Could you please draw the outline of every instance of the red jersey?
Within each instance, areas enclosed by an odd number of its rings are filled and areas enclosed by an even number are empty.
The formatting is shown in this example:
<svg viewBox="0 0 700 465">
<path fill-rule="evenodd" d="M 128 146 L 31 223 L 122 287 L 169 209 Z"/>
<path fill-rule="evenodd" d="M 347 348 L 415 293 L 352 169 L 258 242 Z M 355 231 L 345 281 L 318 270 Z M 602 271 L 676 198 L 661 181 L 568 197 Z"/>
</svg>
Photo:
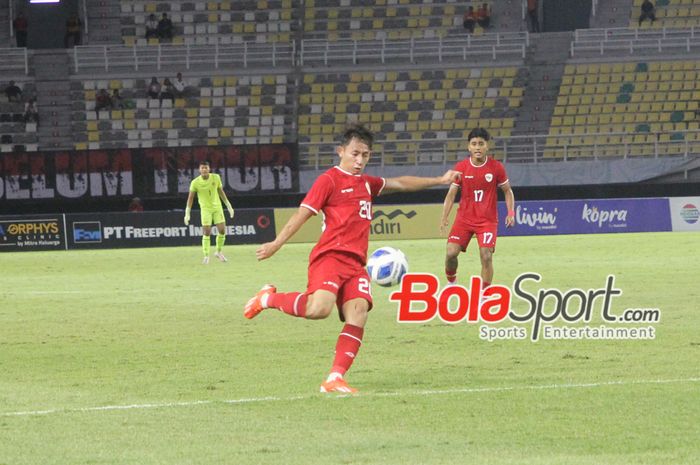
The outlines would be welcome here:
<svg viewBox="0 0 700 465">
<path fill-rule="evenodd" d="M 489 156 L 482 166 L 474 166 L 470 157 L 458 162 L 453 169 L 461 173 L 460 183 L 452 183 L 461 187 L 461 197 L 457 216 L 469 224 L 478 225 L 486 223 L 498 223 L 497 203 L 498 188 L 508 181 L 505 169 L 501 163 Z"/>
<path fill-rule="evenodd" d="M 308 209 L 317 215 L 320 210 L 323 214 L 322 235 L 310 255 L 310 262 L 314 261 L 317 257 L 329 251 L 339 251 L 352 254 L 358 257 L 362 264 L 366 263 L 370 226 L 372 218 L 372 198 L 380 194 L 386 183 L 384 178 L 372 176 L 364 174 L 354 175 L 335 166 L 318 177 L 300 205 Z"/>
</svg>

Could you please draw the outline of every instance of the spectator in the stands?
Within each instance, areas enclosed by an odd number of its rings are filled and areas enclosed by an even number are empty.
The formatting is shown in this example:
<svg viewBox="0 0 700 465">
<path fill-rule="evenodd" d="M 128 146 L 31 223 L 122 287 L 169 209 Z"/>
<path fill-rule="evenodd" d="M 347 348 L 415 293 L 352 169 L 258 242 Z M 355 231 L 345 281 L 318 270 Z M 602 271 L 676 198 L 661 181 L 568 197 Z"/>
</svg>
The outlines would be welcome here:
<svg viewBox="0 0 700 465">
<path fill-rule="evenodd" d="M 180 98 L 184 97 L 186 89 L 186 84 L 182 77 L 182 73 L 178 72 L 175 79 L 174 78 L 173 84 L 174 94 L 176 98 Z"/>
<path fill-rule="evenodd" d="M 69 48 L 70 45 L 77 46 L 81 45 L 81 29 L 82 25 L 81 21 L 77 15 L 73 14 L 67 19 L 66 24 L 66 31 L 64 39 L 64 44 L 65 48 Z"/>
<path fill-rule="evenodd" d="M 19 13 L 13 22 L 13 27 L 15 34 L 17 47 L 26 47 L 27 45 L 28 21 L 23 12 L 19 12 Z"/>
<path fill-rule="evenodd" d="M 128 207 L 128 211 L 131 212 L 143 212 L 144 208 L 140 198 L 138 197 L 134 197 L 131 201 Z"/>
<path fill-rule="evenodd" d="M 154 13 L 149 15 L 148 19 L 145 24 L 146 31 L 145 32 L 145 39 L 154 38 L 158 38 L 158 21 Z"/>
<path fill-rule="evenodd" d="M 22 99 L 22 90 L 16 85 L 15 81 L 11 80 L 8 85 L 5 89 L 5 94 L 9 102 L 20 102 Z"/>
<path fill-rule="evenodd" d="M 38 110 L 36 106 L 36 100 L 37 99 L 33 98 L 28 100 L 25 104 L 23 117 L 25 123 L 35 122 L 38 126 L 39 120 L 39 115 Z"/>
<path fill-rule="evenodd" d="M 162 39 L 173 39 L 173 24 L 170 18 L 168 18 L 167 13 L 164 12 L 159 22 L 157 27 L 158 37 Z"/>
<path fill-rule="evenodd" d="M 483 3 L 483 5 L 478 9 L 476 14 L 478 23 L 481 27 L 485 29 L 490 26 L 491 13 L 487 3 Z"/>
<path fill-rule="evenodd" d="M 112 100 L 107 90 L 106 89 L 102 89 L 97 92 L 95 103 L 95 110 L 98 115 L 101 110 L 112 110 Z"/>
<path fill-rule="evenodd" d="M 467 10 L 463 16 L 463 26 L 466 31 L 473 34 L 476 23 L 476 14 L 474 10 L 473 6 L 469 6 Z"/>
<path fill-rule="evenodd" d="M 111 105 L 113 109 L 117 109 L 120 110 L 125 108 L 125 105 L 118 89 L 114 89 L 111 96 Z"/>
<path fill-rule="evenodd" d="M 169 79 L 165 78 L 160 95 L 160 101 L 162 105 L 163 99 L 170 99 L 174 105 L 175 94 L 175 90 L 173 85 Z"/>
<path fill-rule="evenodd" d="M 538 0 L 528 0 L 528 7 L 527 5 L 528 12 L 528 16 L 530 20 L 530 32 L 537 33 L 541 32 L 540 30 L 539 17 L 538 4 Z"/>
<path fill-rule="evenodd" d="M 159 99 L 160 97 L 161 89 L 161 85 L 156 77 L 152 77 L 152 78 L 147 90 L 147 92 L 148 96 L 152 99 Z"/>
<path fill-rule="evenodd" d="M 656 20 L 655 11 L 655 7 L 653 3 L 649 0 L 644 0 L 641 6 L 641 13 L 639 19 L 639 25 L 640 27 L 645 19 L 649 19 L 652 23 Z"/>
</svg>

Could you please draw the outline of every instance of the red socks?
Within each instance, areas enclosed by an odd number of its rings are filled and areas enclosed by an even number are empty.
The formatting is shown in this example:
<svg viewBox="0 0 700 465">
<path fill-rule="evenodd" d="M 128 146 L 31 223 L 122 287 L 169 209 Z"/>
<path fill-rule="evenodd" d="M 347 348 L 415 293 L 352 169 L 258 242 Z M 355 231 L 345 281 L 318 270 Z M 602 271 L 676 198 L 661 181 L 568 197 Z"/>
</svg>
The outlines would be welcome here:
<svg viewBox="0 0 700 465">
<path fill-rule="evenodd" d="M 338 338 L 335 350 L 335 356 L 331 372 L 344 375 L 352 364 L 361 346 L 364 329 L 360 327 L 348 324 L 345 324 Z"/>
<path fill-rule="evenodd" d="M 445 272 L 448 283 L 454 283 L 456 280 L 457 274 L 457 270 L 455 269 L 453 270 L 445 268 Z"/>
<path fill-rule="evenodd" d="M 292 292 L 288 293 L 273 293 L 268 298 L 267 307 L 276 308 L 287 314 L 298 317 L 305 317 L 306 311 L 306 306 L 308 297 L 307 293 Z"/>
</svg>

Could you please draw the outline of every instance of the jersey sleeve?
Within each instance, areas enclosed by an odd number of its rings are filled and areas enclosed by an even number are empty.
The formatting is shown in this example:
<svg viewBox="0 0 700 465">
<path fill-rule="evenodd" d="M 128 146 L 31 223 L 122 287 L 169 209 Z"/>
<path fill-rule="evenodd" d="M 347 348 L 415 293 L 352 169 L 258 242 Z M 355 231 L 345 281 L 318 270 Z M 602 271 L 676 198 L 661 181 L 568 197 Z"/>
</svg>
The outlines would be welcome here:
<svg viewBox="0 0 700 465">
<path fill-rule="evenodd" d="M 195 180 L 192 180 L 189 187 L 189 192 L 196 192 L 195 184 Z"/>
<path fill-rule="evenodd" d="M 453 170 L 458 172 L 461 174 L 460 175 L 457 181 L 453 181 L 450 186 L 455 186 L 460 187 L 463 179 L 464 166 L 465 160 L 461 160 L 455 164 L 453 168 Z"/>
<path fill-rule="evenodd" d="M 221 189 L 223 186 L 220 175 L 215 175 L 216 177 L 216 185 L 217 191 L 220 187 Z"/>
<path fill-rule="evenodd" d="M 321 210 L 332 193 L 334 183 L 328 175 L 323 174 L 315 181 L 303 200 L 300 205 L 310 210 L 316 215 Z"/>
<path fill-rule="evenodd" d="M 498 162 L 497 166 L 496 181 L 496 182 L 498 186 L 502 186 L 504 184 L 509 180 L 506 173 L 505 168 L 502 163 Z"/>
<path fill-rule="evenodd" d="M 368 182 L 370 189 L 370 193 L 372 197 L 376 197 L 376 196 L 380 195 L 385 186 L 386 182 L 385 178 L 366 175 L 366 182 Z"/>
</svg>

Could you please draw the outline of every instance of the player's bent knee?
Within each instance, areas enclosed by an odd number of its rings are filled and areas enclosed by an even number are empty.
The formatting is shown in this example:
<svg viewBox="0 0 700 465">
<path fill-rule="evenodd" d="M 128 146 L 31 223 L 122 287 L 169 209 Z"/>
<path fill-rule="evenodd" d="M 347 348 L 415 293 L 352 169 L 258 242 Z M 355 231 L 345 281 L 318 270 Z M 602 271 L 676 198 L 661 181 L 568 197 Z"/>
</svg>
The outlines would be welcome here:
<svg viewBox="0 0 700 465">
<path fill-rule="evenodd" d="M 446 258 L 448 259 L 452 259 L 457 258 L 461 251 L 461 248 L 458 246 L 448 246 L 446 252 Z"/>
<path fill-rule="evenodd" d="M 332 306 L 321 304 L 316 304 L 312 303 L 307 307 L 306 312 L 306 319 L 323 319 L 327 318 L 330 314 L 332 310 Z"/>
</svg>

